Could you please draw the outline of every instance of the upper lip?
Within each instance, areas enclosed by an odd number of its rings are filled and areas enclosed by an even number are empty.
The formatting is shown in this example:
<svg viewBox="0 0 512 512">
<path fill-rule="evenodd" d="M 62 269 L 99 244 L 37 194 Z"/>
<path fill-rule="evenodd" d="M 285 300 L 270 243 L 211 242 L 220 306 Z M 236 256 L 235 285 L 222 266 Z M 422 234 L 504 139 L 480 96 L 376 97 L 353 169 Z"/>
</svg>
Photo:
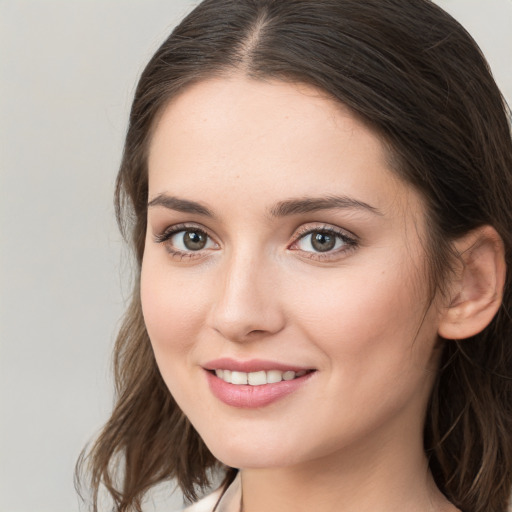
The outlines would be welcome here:
<svg viewBox="0 0 512 512">
<path fill-rule="evenodd" d="M 208 362 L 202 366 L 207 370 L 214 370 L 219 369 L 249 373 L 253 372 L 262 371 L 278 370 L 283 372 L 288 371 L 292 371 L 297 372 L 307 370 L 312 370 L 312 368 L 298 365 L 287 364 L 274 361 L 255 359 L 245 361 L 228 358 L 220 358 Z"/>
</svg>

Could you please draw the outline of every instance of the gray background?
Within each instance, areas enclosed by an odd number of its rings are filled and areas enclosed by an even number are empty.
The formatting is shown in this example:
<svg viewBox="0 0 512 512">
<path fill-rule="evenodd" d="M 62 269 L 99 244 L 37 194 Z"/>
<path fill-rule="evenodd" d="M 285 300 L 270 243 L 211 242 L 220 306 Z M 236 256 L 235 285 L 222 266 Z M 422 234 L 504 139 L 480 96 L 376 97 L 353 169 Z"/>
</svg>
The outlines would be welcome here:
<svg viewBox="0 0 512 512">
<path fill-rule="evenodd" d="M 109 355 L 129 290 L 129 259 L 115 227 L 111 197 L 125 131 L 128 110 L 138 75 L 148 59 L 171 28 L 195 2 L 184 0 L 0 0 L 0 512 L 71 512 L 79 510 L 72 483 L 73 467 L 78 453 L 106 419 L 112 402 Z M 512 0 L 438 0 L 464 24 L 481 45 L 507 98 L 512 100 Z M 171 504 L 152 499 L 146 510 L 173 510 L 182 504 L 178 495 Z"/>
</svg>

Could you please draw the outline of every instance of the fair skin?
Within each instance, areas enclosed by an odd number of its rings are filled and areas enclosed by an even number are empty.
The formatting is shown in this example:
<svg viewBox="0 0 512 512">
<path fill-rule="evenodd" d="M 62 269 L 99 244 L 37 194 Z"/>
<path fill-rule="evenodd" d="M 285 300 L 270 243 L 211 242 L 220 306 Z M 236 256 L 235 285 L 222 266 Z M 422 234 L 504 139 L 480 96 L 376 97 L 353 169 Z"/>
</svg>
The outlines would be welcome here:
<svg viewBox="0 0 512 512">
<path fill-rule="evenodd" d="M 430 301 L 425 250 L 425 210 L 420 196 L 392 173 L 382 141 L 347 110 L 311 87 L 280 82 L 262 82 L 235 76 L 201 82 L 187 89 L 168 105 L 156 125 L 149 152 L 149 188 L 148 229 L 141 276 L 141 295 L 146 325 L 163 378 L 177 402 L 215 456 L 225 464 L 242 469 L 244 512 L 321 510 L 326 512 L 455 511 L 432 482 L 423 448 L 424 415 L 440 355 L 438 332 L 452 325 L 446 311 L 460 319 L 446 303 L 446 294 Z M 296 380 L 301 383 L 271 402 L 251 401 L 255 386 L 222 382 L 212 371 L 233 364 L 246 365 L 249 373 L 285 366 L 308 372 Z M 465 303 L 458 279 L 452 287 L 460 305 Z"/>
</svg>

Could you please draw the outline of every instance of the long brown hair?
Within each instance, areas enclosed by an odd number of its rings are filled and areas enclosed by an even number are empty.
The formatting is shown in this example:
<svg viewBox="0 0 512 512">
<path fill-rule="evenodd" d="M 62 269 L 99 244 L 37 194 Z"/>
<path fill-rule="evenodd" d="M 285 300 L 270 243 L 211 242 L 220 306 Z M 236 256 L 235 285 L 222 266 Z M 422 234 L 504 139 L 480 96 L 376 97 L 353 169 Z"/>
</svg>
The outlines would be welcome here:
<svg viewBox="0 0 512 512">
<path fill-rule="evenodd" d="M 383 138 L 391 149 L 396 173 L 425 197 L 430 228 L 428 250 L 434 285 L 441 289 L 446 271 L 451 241 L 482 225 L 493 225 L 504 241 L 508 269 L 512 267 L 512 147 L 509 111 L 475 42 L 461 25 L 429 0 L 205 0 L 182 21 L 151 59 L 140 78 L 133 103 L 115 197 L 119 225 L 134 249 L 138 270 L 143 257 L 147 206 L 147 149 L 156 117 L 171 98 L 195 81 L 236 71 L 256 79 L 268 78 L 314 85 L 351 109 Z M 425 447 L 436 483 L 449 500 L 466 512 L 505 512 L 512 485 L 512 275 L 508 273 L 502 307 L 488 328 L 471 339 L 445 342 L 444 355 L 429 404 L 425 429 Z M 93 511 L 98 510 L 98 490 L 103 485 L 113 497 L 115 512 L 141 511 L 141 499 L 152 485 L 175 478 L 189 499 L 209 483 L 209 471 L 220 466 L 175 403 L 159 373 L 143 321 L 137 278 L 133 297 L 115 346 L 114 363 L 117 400 L 111 417 L 87 455 L 82 455 L 79 466 L 88 461 L 93 492 Z M 235 470 L 223 467 L 229 481 Z"/>
</svg>

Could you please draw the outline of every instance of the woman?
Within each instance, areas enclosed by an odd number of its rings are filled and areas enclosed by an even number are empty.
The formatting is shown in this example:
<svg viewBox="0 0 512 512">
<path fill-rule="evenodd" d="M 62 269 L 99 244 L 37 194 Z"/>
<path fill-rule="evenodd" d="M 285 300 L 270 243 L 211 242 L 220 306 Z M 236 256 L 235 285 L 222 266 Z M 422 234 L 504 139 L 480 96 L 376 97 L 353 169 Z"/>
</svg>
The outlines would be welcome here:
<svg viewBox="0 0 512 512">
<path fill-rule="evenodd" d="M 114 412 L 89 454 L 95 502 L 101 484 L 112 494 L 116 511 L 139 510 L 147 489 L 173 477 L 192 501 L 217 471 L 225 476 L 220 489 L 187 510 L 249 512 L 276 510 L 505 512 L 512 484 L 511 285 L 506 271 L 512 256 L 512 143 L 505 104 L 474 41 L 454 19 L 426 0 L 205 0 L 172 32 L 144 70 L 135 95 L 116 194 L 117 216 L 135 251 L 140 272 L 114 354 L 118 397 Z"/>
</svg>

